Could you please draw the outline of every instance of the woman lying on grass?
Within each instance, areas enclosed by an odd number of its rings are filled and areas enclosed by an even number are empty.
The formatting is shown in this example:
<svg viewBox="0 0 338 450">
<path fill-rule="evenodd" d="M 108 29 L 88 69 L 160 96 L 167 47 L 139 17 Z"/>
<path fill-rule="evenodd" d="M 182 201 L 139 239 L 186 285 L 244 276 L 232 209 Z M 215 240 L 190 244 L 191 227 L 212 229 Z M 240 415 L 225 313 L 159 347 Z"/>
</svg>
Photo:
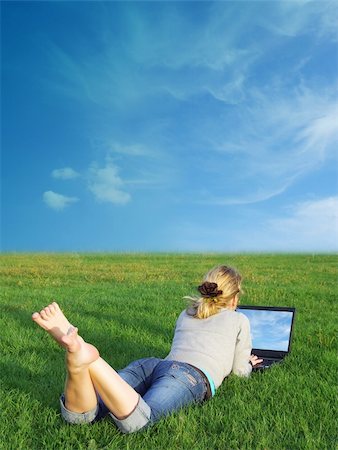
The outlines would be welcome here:
<svg viewBox="0 0 338 450">
<path fill-rule="evenodd" d="M 55 302 L 32 316 L 33 320 L 50 334 L 66 351 L 66 360 L 67 374 L 64 394 L 60 398 L 62 416 L 68 423 L 79 423 L 92 422 L 109 414 L 123 433 L 130 433 L 141 429 L 164 416 L 189 404 L 201 402 L 210 398 L 223 381 L 231 372 L 240 376 L 249 376 L 253 366 L 261 362 L 257 357 L 251 354 L 251 342 L 249 320 L 242 314 L 235 311 L 239 300 L 241 277 L 239 273 L 230 267 L 218 266 L 207 273 L 202 284 L 198 287 L 200 297 L 188 297 L 191 301 L 191 306 L 180 314 L 177 322 L 171 350 L 166 359 L 146 358 L 133 362 L 124 369 L 117 372 L 99 356 L 98 350 L 79 336 L 77 328 L 73 327 Z"/>
</svg>

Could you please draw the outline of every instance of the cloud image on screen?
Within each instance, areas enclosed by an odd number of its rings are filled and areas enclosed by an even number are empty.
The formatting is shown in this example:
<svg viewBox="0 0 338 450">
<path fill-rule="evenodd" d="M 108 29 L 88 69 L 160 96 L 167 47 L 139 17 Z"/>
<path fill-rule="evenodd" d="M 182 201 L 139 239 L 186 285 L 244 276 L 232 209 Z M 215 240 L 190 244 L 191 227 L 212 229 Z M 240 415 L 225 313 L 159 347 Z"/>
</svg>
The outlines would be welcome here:
<svg viewBox="0 0 338 450">
<path fill-rule="evenodd" d="M 247 316 L 250 322 L 251 334 L 253 348 L 265 349 L 265 350 L 288 351 L 289 342 L 292 320 L 292 312 L 288 311 L 249 310 L 244 309 L 239 311 Z"/>
</svg>

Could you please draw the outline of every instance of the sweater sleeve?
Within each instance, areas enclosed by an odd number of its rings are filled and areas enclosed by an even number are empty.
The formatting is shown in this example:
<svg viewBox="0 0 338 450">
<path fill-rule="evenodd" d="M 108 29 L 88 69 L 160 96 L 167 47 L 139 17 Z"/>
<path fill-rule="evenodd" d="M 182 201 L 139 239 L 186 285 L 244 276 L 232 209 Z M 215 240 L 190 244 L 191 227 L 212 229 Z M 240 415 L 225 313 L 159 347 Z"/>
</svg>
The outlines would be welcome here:
<svg viewBox="0 0 338 450">
<path fill-rule="evenodd" d="M 250 323 L 247 317 L 240 313 L 240 330 L 237 339 L 235 350 L 235 354 L 233 363 L 232 372 L 237 375 L 247 377 L 251 375 L 252 367 L 249 361 L 252 349 L 252 343 L 250 329 Z"/>
</svg>

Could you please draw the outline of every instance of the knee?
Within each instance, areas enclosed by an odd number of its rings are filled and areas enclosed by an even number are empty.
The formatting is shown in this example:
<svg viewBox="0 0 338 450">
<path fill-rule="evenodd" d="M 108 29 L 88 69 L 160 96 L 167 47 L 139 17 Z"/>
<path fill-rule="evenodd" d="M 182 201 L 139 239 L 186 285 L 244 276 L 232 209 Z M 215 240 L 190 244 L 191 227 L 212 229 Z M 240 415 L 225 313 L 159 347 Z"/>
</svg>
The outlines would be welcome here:
<svg viewBox="0 0 338 450">
<path fill-rule="evenodd" d="M 78 424 L 89 423 L 93 422 L 96 418 L 98 414 L 99 406 L 97 405 L 93 410 L 86 412 L 82 413 L 78 413 L 73 411 L 68 410 L 65 405 L 65 398 L 63 394 L 60 398 L 60 405 L 61 415 L 62 417 L 65 421 L 66 422 L 70 424 Z"/>
<path fill-rule="evenodd" d="M 120 431 L 124 434 L 130 434 L 141 430 L 145 428 L 150 424 L 151 410 L 148 404 L 140 396 L 137 404 L 135 408 L 127 417 L 123 419 L 119 419 L 112 413 L 109 414 L 113 420 Z"/>
</svg>

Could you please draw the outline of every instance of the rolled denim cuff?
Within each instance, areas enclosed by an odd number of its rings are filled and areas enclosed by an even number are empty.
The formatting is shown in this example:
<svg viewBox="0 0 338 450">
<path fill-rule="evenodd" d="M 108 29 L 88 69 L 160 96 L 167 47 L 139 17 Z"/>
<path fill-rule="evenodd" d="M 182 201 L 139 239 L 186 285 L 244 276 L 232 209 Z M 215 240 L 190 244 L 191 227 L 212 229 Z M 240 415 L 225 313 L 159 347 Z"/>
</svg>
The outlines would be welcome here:
<svg viewBox="0 0 338 450">
<path fill-rule="evenodd" d="M 126 434 L 135 432 L 146 426 L 150 421 L 151 409 L 147 403 L 143 399 L 140 395 L 139 400 L 135 408 L 126 418 L 122 419 L 118 419 L 114 414 L 110 412 L 109 414 L 121 432 Z"/>
<path fill-rule="evenodd" d="M 90 423 L 94 421 L 98 414 L 99 410 L 99 405 L 97 404 L 95 408 L 89 411 L 81 413 L 74 412 L 69 410 L 65 407 L 65 399 L 64 395 L 61 395 L 60 400 L 60 404 L 61 414 L 64 420 L 68 423 L 73 424 Z"/>
</svg>

